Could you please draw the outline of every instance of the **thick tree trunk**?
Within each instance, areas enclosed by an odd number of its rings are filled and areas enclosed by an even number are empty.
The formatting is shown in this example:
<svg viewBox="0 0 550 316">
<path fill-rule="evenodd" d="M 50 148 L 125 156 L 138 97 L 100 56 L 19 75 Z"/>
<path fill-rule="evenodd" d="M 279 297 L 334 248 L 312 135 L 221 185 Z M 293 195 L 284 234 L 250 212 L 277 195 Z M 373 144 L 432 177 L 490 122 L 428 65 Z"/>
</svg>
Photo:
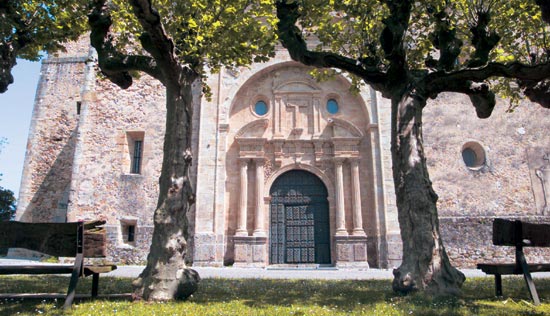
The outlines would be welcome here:
<svg viewBox="0 0 550 316">
<path fill-rule="evenodd" d="M 173 83 L 167 84 L 167 111 L 166 130 L 164 144 L 164 155 L 160 180 L 160 188 L 158 204 L 154 216 L 154 229 L 152 241 L 146 267 L 133 284 L 135 297 L 146 300 L 163 301 L 175 299 L 185 299 L 196 291 L 200 279 L 197 272 L 187 267 L 184 260 L 187 249 L 188 226 L 187 213 L 194 202 L 194 194 L 189 175 L 193 156 L 191 151 L 192 97 L 191 85 L 196 76 L 188 74 L 183 74 L 184 79 L 178 84 Z"/>
<path fill-rule="evenodd" d="M 393 290 L 401 292 L 407 292 L 421 290 L 437 295 L 457 295 L 465 279 L 464 275 L 451 265 L 440 236 L 436 203 L 438 198 L 432 187 L 427 170 L 422 134 L 422 110 L 427 100 L 408 91 L 402 95 L 392 98 L 392 149 L 393 172 L 398 211 L 398 216 L 403 244 L 403 260 L 401 266 L 394 270 Z"/>
</svg>

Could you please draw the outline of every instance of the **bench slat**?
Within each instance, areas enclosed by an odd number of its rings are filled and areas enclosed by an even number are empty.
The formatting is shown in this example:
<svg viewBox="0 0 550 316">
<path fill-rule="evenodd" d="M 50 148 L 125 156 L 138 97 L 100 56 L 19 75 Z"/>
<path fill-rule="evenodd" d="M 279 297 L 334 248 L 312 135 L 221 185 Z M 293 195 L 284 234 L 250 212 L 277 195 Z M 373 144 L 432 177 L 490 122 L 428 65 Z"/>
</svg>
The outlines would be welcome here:
<svg viewBox="0 0 550 316">
<path fill-rule="evenodd" d="M 478 264 L 477 268 L 481 270 L 487 274 L 495 274 L 510 275 L 512 274 L 519 275 L 523 274 L 521 268 L 512 263 L 508 264 L 485 263 L 483 264 Z M 529 272 L 550 272 L 550 264 L 528 264 L 529 268 Z"/>
<path fill-rule="evenodd" d="M 0 274 L 67 274 L 72 272 L 74 265 L 5 265 L 0 267 Z"/>
<path fill-rule="evenodd" d="M 107 273 L 113 271 L 117 269 L 117 266 L 115 265 L 94 265 L 90 266 L 84 266 L 84 275 L 88 276 L 94 273 Z"/>
<path fill-rule="evenodd" d="M 68 274 L 73 272 L 74 265 L 2 265 L 0 268 L 0 275 L 21 274 Z M 88 266 L 84 265 L 84 275 L 87 276 L 91 275 L 94 273 L 107 273 L 117 269 L 117 265 L 92 265 Z"/>
<path fill-rule="evenodd" d="M 493 223 L 493 244 L 503 246 L 515 246 L 519 244 L 530 247 L 550 247 L 550 224 L 536 224 L 497 218 Z"/>
</svg>

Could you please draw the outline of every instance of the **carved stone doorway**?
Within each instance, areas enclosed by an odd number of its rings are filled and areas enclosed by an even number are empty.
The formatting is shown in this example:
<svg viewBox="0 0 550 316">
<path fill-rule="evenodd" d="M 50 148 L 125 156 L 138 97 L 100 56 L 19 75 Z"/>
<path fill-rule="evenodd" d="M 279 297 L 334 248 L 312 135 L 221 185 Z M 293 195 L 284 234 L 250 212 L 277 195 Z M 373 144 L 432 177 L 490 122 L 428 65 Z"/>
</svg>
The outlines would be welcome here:
<svg viewBox="0 0 550 316">
<path fill-rule="evenodd" d="M 329 218 L 329 207 L 327 197 L 327 189 L 320 179 L 312 173 L 302 170 L 291 170 L 278 177 L 273 184 L 270 193 L 271 198 L 270 207 L 270 264 L 291 264 L 306 263 L 331 264 L 330 247 Z"/>
</svg>

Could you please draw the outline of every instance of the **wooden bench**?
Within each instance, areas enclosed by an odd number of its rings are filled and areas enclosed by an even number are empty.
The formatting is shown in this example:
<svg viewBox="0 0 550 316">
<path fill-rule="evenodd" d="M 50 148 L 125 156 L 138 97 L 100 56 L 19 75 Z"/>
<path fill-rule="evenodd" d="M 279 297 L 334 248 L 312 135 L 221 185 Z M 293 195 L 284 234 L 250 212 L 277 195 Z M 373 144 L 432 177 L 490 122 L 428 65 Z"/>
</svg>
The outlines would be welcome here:
<svg viewBox="0 0 550 316">
<path fill-rule="evenodd" d="M 499 246 L 515 246 L 515 263 L 481 263 L 477 265 L 477 268 L 488 274 L 495 275 L 495 282 L 496 296 L 502 296 L 502 275 L 518 275 L 523 274 L 529 293 L 535 305 L 539 305 L 540 301 L 532 278 L 530 273 L 550 271 L 550 264 L 546 263 L 532 264 L 528 264 L 525 258 L 523 251 L 523 247 L 550 247 L 550 224 L 537 224 L 522 222 L 518 220 L 514 221 L 502 219 L 495 219 L 493 223 L 493 244 Z"/>
<path fill-rule="evenodd" d="M 0 248 L 23 248 L 40 252 L 57 257 L 74 257 L 74 264 L 53 264 L 47 265 L 43 264 L 21 265 L 0 265 L 0 274 L 71 274 L 64 306 L 65 310 L 71 306 L 76 293 L 76 288 L 79 278 L 92 275 L 92 288 L 91 295 L 94 299 L 98 295 L 99 279 L 99 274 L 116 270 L 116 265 L 107 265 L 85 264 L 85 258 L 105 258 L 106 229 L 98 226 L 105 224 L 105 221 L 61 223 L 27 223 L 13 222 L 0 222 Z"/>
</svg>

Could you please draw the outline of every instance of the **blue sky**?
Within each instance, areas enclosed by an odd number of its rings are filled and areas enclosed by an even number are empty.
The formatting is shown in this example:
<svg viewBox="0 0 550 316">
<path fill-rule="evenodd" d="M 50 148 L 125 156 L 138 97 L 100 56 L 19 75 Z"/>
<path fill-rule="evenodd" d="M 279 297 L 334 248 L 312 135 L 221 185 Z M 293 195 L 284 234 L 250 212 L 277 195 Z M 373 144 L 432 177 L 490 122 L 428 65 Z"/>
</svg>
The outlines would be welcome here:
<svg viewBox="0 0 550 316">
<path fill-rule="evenodd" d="M 0 178 L 0 186 L 14 191 L 16 198 L 18 196 L 29 129 L 30 123 L 41 63 L 39 62 L 30 62 L 23 60 L 18 60 L 16 66 L 13 71 L 14 79 L 14 83 L 8 87 L 8 91 L 0 95 L 0 138 L 7 138 L 8 143 L 4 145 L 0 153 L 0 173 L 3 174 Z"/>
</svg>

